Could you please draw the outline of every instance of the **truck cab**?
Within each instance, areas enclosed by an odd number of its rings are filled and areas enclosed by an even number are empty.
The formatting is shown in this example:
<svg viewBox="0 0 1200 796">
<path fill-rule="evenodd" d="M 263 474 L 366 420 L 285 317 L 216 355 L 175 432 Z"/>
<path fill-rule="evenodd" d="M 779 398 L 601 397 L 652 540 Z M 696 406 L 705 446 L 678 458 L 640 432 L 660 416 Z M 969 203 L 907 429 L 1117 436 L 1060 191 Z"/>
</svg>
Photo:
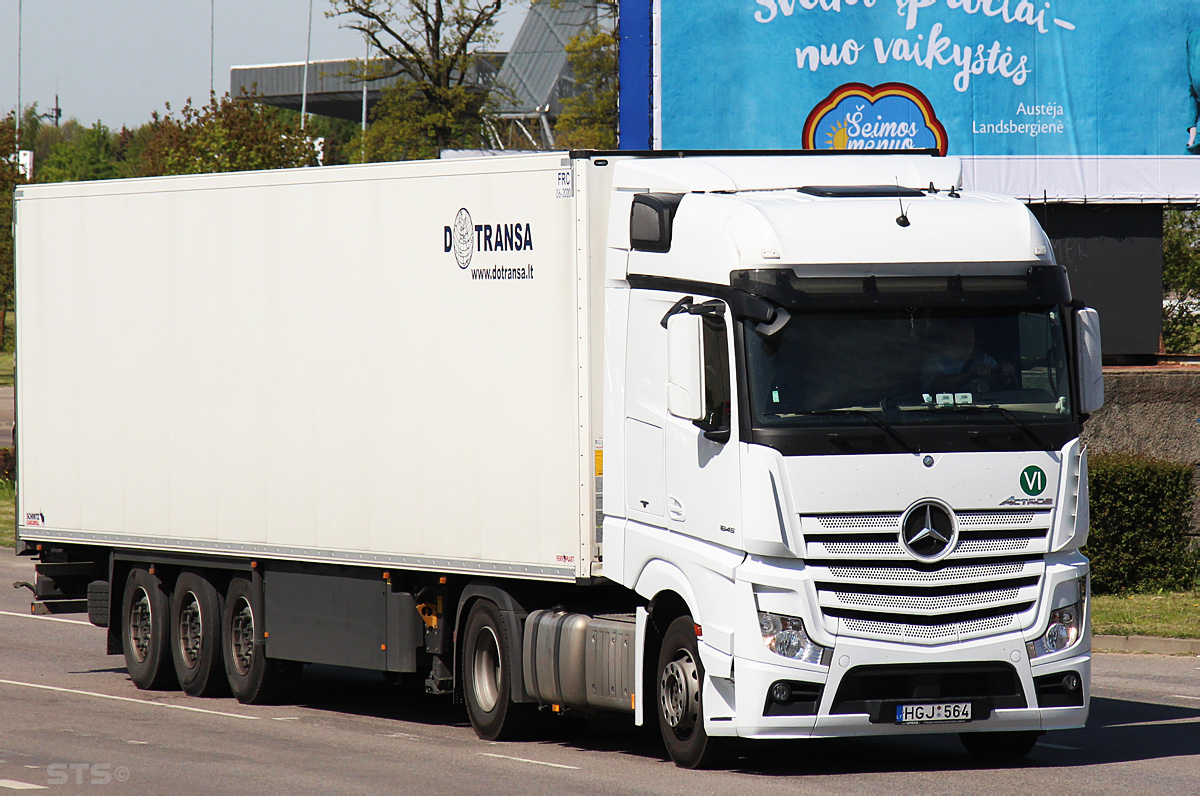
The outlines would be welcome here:
<svg viewBox="0 0 1200 796">
<path fill-rule="evenodd" d="M 971 752 L 1024 755 L 1044 730 L 1082 726 L 1087 719 L 1090 659 L 1088 611 L 1086 452 L 1078 439 L 1083 421 L 1102 401 L 1097 314 L 1073 299 L 1066 273 L 1027 207 L 1005 197 L 962 192 L 957 160 L 922 156 L 865 155 L 840 157 L 644 159 L 616 163 L 606 265 L 604 575 L 634 590 L 671 620 L 651 623 L 659 721 L 671 756 L 686 765 L 701 764 L 723 737 L 786 738 L 956 731 Z"/>
</svg>

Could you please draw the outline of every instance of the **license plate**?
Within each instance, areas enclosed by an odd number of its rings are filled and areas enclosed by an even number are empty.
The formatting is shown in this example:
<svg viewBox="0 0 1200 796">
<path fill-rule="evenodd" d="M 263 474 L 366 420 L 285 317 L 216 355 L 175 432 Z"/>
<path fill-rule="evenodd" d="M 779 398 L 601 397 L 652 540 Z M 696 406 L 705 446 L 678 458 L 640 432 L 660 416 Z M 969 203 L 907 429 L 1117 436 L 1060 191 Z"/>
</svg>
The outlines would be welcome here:
<svg viewBox="0 0 1200 796">
<path fill-rule="evenodd" d="M 967 722 L 972 721 L 972 703 L 950 703 L 907 705 L 896 705 L 896 724 L 948 723 Z"/>
</svg>

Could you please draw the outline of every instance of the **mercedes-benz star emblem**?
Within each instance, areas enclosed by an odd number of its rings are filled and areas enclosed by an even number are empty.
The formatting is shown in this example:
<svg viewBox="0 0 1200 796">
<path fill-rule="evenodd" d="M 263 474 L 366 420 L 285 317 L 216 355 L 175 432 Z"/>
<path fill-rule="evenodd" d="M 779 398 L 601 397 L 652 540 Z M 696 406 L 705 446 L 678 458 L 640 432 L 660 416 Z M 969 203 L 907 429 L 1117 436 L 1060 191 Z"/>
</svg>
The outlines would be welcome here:
<svg viewBox="0 0 1200 796">
<path fill-rule="evenodd" d="M 957 528 L 950 510 L 940 503 L 929 501 L 922 501 L 910 507 L 903 517 L 899 537 L 900 544 L 911 555 L 919 560 L 927 562 L 940 560 L 949 554 L 954 548 L 957 536 Z"/>
</svg>

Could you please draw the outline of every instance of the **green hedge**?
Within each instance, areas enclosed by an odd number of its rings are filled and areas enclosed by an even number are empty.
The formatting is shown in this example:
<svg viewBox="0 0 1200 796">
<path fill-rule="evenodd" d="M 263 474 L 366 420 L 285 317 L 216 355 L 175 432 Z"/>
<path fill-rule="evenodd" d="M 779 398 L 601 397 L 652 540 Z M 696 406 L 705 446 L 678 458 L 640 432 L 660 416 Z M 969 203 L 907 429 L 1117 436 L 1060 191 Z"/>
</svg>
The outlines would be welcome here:
<svg viewBox="0 0 1200 796">
<path fill-rule="evenodd" d="M 1193 494 L 1192 481 L 1194 467 L 1190 464 L 1166 462 L 1126 455 L 1098 455 L 1089 458 L 1090 538 L 1083 552 L 1091 559 L 1092 589 L 1097 594 L 1168 590 L 1179 591 L 1195 589 L 1200 568 L 1200 557 L 1192 550 L 1188 535 Z"/>
</svg>

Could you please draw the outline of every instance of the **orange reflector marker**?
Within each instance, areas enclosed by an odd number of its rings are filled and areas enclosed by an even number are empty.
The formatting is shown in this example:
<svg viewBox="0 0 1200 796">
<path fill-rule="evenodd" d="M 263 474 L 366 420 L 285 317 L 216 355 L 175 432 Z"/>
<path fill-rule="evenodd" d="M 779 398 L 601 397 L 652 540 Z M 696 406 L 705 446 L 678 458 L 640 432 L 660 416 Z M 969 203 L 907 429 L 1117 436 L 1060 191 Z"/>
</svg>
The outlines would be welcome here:
<svg viewBox="0 0 1200 796">
<path fill-rule="evenodd" d="M 152 565 L 151 565 L 148 571 L 151 575 L 157 574 L 156 573 L 156 567 Z"/>
<path fill-rule="evenodd" d="M 636 710 L 636 694 L 632 693 L 630 696 L 631 709 Z"/>
<path fill-rule="evenodd" d="M 258 562 L 256 561 L 252 561 L 250 562 L 250 566 L 253 570 L 254 569 L 258 567 Z"/>
<path fill-rule="evenodd" d="M 386 644 L 382 644 L 380 645 L 381 651 L 386 651 L 387 647 Z"/>
<path fill-rule="evenodd" d="M 697 638 L 699 638 L 703 636 L 702 625 L 694 623 L 694 631 Z"/>
<path fill-rule="evenodd" d="M 263 637 L 264 639 L 269 637 L 269 633 L 266 631 L 263 632 Z"/>
<path fill-rule="evenodd" d="M 390 580 L 390 572 L 385 571 L 383 574 L 383 579 L 386 580 Z"/>
<path fill-rule="evenodd" d="M 561 705 L 556 704 L 552 704 L 551 707 L 552 712 L 556 713 L 561 712 L 562 708 Z"/>
<path fill-rule="evenodd" d="M 442 576 L 440 577 L 439 578 L 439 583 L 443 585 L 447 583 L 447 578 L 446 576 Z"/>
</svg>

